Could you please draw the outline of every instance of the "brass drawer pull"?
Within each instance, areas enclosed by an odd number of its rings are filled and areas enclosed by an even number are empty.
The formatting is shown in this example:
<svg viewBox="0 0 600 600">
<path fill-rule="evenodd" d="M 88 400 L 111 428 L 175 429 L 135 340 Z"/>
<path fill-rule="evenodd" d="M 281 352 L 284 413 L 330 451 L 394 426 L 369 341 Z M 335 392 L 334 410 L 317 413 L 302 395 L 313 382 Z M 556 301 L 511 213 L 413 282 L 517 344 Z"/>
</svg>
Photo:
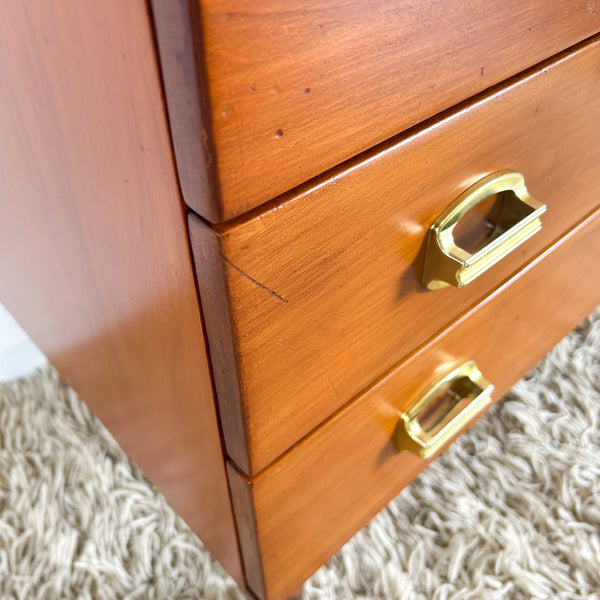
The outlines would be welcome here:
<svg viewBox="0 0 600 600">
<path fill-rule="evenodd" d="M 541 229 L 542 225 L 540 217 L 546 210 L 546 206 L 529 195 L 522 175 L 516 171 L 505 170 L 488 175 L 470 187 L 448 206 L 432 225 L 428 235 L 422 282 L 429 290 L 438 289 L 449 285 L 461 287 L 469 283 L 496 263 Z M 469 250 L 458 244 L 455 228 L 461 220 L 477 207 L 481 210 L 482 202 L 489 198 L 495 201 L 484 218 L 485 222 L 485 245 Z"/>
<path fill-rule="evenodd" d="M 469 360 L 457 366 L 444 376 L 436 380 L 423 391 L 401 416 L 394 435 L 394 444 L 399 451 L 409 451 L 418 455 L 423 459 L 428 459 L 440 449 L 462 428 L 479 414 L 490 402 L 494 386 L 485 380 L 473 360 Z"/>
</svg>

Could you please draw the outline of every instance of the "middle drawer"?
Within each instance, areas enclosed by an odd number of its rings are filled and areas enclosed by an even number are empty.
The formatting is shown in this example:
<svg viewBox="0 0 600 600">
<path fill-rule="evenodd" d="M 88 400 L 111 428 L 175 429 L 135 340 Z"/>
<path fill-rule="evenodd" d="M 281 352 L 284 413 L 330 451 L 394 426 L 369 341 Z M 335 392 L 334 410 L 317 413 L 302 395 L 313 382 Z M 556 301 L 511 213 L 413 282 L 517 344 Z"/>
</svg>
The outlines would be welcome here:
<svg viewBox="0 0 600 600">
<path fill-rule="evenodd" d="M 249 475 L 262 469 L 367 385 L 495 287 L 595 206 L 600 196 L 600 43 L 594 41 L 431 125 L 352 164 L 339 173 L 310 185 L 261 213 L 213 230 L 191 215 L 190 228 L 224 434 L 228 454 Z M 542 230 L 466 287 L 427 291 L 421 284 L 426 237 L 431 224 L 456 197 L 485 175 L 508 168 L 521 172 L 532 196 L 548 206 Z"/>
</svg>

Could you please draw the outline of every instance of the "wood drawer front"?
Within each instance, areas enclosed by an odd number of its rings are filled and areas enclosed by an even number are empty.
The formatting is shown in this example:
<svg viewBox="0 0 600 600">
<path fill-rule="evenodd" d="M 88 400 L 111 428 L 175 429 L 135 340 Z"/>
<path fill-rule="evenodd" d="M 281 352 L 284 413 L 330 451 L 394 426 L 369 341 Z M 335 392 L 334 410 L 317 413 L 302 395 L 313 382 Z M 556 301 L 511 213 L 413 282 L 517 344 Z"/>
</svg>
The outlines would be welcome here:
<svg viewBox="0 0 600 600">
<path fill-rule="evenodd" d="M 213 222 L 233 218 L 410 127 L 600 31 L 600 19 L 592 0 L 509 0 L 501 2 L 474 0 L 349 2 L 345 0 L 308 0 L 298 4 L 282 0 L 240 3 L 236 0 L 199 1 L 191 3 L 193 16 L 183 12 L 188 34 L 156 24 L 164 62 L 174 35 L 201 38 L 202 55 L 197 58 L 203 68 L 210 101 L 206 122 L 210 121 L 221 199 L 212 203 L 202 189 L 192 190 L 182 181 L 185 196 L 191 207 Z M 180 177 L 194 181 L 202 164 L 189 163 L 190 135 L 201 136 L 199 126 L 190 133 L 190 124 L 195 122 L 184 102 L 193 102 L 198 91 L 190 90 L 196 75 L 192 61 L 179 81 L 167 86 L 177 156 L 181 158 Z M 191 40 L 184 45 L 171 66 L 176 68 L 192 47 Z M 155 18 L 160 19 L 163 9 L 155 11 Z"/>
<path fill-rule="evenodd" d="M 596 206 L 600 196 L 600 42 L 595 42 L 572 54 L 418 133 L 253 218 L 216 232 L 192 216 L 190 226 L 227 448 L 232 459 L 247 473 L 258 472 L 363 388 L 487 293 Z M 484 175 L 508 167 L 522 172 L 533 196 L 548 205 L 541 231 L 469 286 L 428 292 L 420 284 L 424 242 L 427 230 L 442 210 L 466 188 Z"/>
<path fill-rule="evenodd" d="M 229 472 L 236 516 L 246 512 L 254 526 L 241 532 L 243 554 L 261 552 L 264 583 L 259 569 L 246 569 L 250 584 L 260 596 L 266 590 L 269 600 L 283 599 L 366 523 L 428 464 L 410 453 L 397 453 L 390 440 L 400 413 L 443 366 L 457 359 L 473 358 L 486 378 L 497 387 L 493 399 L 498 399 L 570 330 L 600 302 L 600 280 L 597 276 L 597 266 L 600 260 L 600 216 L 600 211 L 578 226 L 548 251 L 544 253 L 433 341 L 377 383 L 351 405 L 334 416 L 263 472 L 249 480 L 230 466 Z"/>
</svg>

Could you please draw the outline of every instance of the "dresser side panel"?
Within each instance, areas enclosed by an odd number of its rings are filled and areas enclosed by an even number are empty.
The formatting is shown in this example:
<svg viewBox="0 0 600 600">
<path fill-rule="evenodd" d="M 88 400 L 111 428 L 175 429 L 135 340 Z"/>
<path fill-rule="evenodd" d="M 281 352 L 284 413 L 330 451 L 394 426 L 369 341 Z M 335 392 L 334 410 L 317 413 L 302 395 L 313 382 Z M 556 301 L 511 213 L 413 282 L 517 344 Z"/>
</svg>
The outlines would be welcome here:
<svg viewBox="0 0 600 600">
<path fill-rule="evenodd" d="M 3 136 L 0 145 L 0 299 L 56 367 L 237 581 L 243 579 L 210 375 L 182 205 L 177 185 L 147 4 L 141 0 L 96 2 L 89 0 L 72 2 L 3 2 L 0 8 L 0 130 Z"/>
</svg>

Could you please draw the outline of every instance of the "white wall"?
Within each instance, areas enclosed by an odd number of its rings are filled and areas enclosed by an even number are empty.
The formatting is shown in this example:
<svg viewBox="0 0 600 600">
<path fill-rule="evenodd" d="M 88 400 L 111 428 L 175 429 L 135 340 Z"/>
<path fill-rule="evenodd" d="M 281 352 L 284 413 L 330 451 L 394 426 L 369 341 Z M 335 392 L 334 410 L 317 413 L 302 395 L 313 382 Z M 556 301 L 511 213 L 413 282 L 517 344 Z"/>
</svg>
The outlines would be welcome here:
<svg viewBox="0 0 600 600">
<path fill-rule="evenodd" d="M 20 327 L 7 310 L 0 303 L 0 381 L 6 381 L 18 377 L 27 375 L 46 362 L 46 358 Z"/>
</svg>

